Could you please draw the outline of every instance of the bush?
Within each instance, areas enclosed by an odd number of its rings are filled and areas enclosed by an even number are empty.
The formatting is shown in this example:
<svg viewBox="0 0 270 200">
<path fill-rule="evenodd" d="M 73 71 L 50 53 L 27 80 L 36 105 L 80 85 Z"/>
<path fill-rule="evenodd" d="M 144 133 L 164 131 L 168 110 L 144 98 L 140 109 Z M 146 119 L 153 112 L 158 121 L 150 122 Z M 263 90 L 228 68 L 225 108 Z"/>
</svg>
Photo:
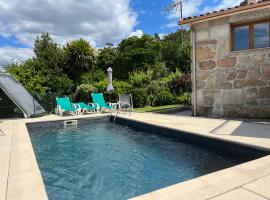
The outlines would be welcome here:
<svg viewBox="0 0 270 200">
<path fill-rule="evenodd" d="M 176 102 L 176 97 L 169 92 L 170 91 L 164 90 L 162 90 L 156 94 L 154 102 L 154 105 L 157 106 L 168 105 L 177 103 Z"/>
<path fill-rule="evenodd" d="M 109 80 L 105 79 L 104 80 L 97 82 L 94 84 L 95 90 L 96 88 L 95 92 L 99 92 L 102 93 L 107 92 L 108 81 Z"/>
<path fill-rule="evenodd" d="M 118 94 L 116 95 L 121 94 L 130 94 L 132 93 L 132 89 L 133 89 L 132 85 L 127 82 L 123 81 L 113 81 L 113 85 L 115 90 L 114 93 Z"/>
<path fill-rule="evenodd" d="M 147 95 L 146 104 L 149 106 L 153 106 L 154 104 L 155 99 L 156 95 L 161 89 L 159 81 L 153 81 L 145 87 L 146 89 Z"/>
<path fill-rule="evenodd" d="M 78 102 L 82 101 L 87 103 L 90 102 L 91 102 L 91 93 L 96 90 L 94 86 L 89 84 L 83 84 L 77 87 L 75 97 L 77 102 Z"/>
<path fill-rule="evenodd" d="M 81 83 L 84 84 L 93 84 L 93 83 L 101 81 L 107 78 L 107 77 L 106 73 L 102 70 L 100 69 L 95 70 L 94 72 L 90 72 L 86 73 L 81 76 Z"/>
<path fill-rule="evenodd" d="M 132 94 L 134 107 L 144 107 L 146 104 L 147 94 L 146 89 L 142 88 L 134 88 Z"/>
<path fill-rule="evenodd" d="M 129 74 L 129 80 L 131 84 L 135 87 L 143 87 L 151 82 L 152 78 L 152 71 L 150 70 L 146 71 L 136 71 L 132 73 Z"/>
<path fill-rule="evenodd" d="M 172 81 L 171 80 L 170 87 L 172 93 L 180 94 L 184 92 L 191 92 L 192 88 L 191 75 L 189 74 L 183 74 L 183 75 L 177 78 Z"/>
<path fill-rule="evenodd" d="M 189 105 L 191 104 L 191 93 L 187 92 L 183 93 L 178 99 L 178 100 L 180 104 Z"/>
</svg>

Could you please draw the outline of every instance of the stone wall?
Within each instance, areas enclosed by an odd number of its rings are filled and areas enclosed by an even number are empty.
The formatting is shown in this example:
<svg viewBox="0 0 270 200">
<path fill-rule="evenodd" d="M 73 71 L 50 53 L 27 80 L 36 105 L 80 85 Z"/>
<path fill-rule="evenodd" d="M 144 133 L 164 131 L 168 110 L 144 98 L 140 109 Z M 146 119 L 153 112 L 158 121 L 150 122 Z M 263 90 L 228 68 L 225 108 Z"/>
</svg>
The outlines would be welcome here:
<svg viewBox="0 0 270 200">
<path fill-rule="evenodd" d="M 196 86 L 197 114 L 203 116 L 235 117 L 254 118 L 270 118 L 270 48 L 232 52 L 230 50 L 230 23 L 246 22 L 268 18 L 270 18 L 270 9 L 260 11 L 252 12 L 245 14 L 241 14 L 221 19 L 201 23 L 194 26 L 196 37 Z"/>
</svg>

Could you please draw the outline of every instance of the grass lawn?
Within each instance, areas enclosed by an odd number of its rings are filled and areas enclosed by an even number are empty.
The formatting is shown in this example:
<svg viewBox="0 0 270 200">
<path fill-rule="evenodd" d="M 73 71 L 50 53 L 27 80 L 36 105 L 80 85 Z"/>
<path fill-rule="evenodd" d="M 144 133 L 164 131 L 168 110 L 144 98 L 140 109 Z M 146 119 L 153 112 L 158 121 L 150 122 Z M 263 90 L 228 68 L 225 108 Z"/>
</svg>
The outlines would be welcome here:
<svg viewBox="0 0 270 200">
<path fill-rule="evenodd" d="M 148 106 L 141 108 L 134 108 L 134 111 L 137 112 L 149 112 L 158 111 L 166 109 L 178 108 L 182 106 L 181 105 L 177 105 L 173 104 L 175 105 L 170 105 L 158 106 L 154 107 L 150 106 Z"/>
</svg>

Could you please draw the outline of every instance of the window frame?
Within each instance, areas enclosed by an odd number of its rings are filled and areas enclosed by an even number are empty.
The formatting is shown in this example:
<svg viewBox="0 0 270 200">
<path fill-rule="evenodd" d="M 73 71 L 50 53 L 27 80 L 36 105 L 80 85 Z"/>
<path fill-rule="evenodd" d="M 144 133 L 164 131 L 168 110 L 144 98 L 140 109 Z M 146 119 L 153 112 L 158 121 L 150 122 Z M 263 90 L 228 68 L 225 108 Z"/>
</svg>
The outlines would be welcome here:
<svg viewBox="0 0 270 200">
<path fill-rule="evenodd" d="M 237 24 L 231 24 L 231 29 L 230 27 L 231 33 L 230 47 L 231 51 L 243 51 L 252 49 L 269 48 L 270 48 L 270 19 L 265 19 L 267 20 L 263 20 L 252 22 Z M 268 23 L 269 29 L 269 42 L 268 47 L 264 47 L 254 48 L 254 25 L 258 24 L 262 24 L 263 23 Z M 235 49 L 234 43 L 235 45 L 234 36 L 234 32 L 235 28 L 239 27 L 243 27 L 241 26 L 248 26 L 249 34 L 249 48 L 246 49 L 236 50 Z"/>
</svg>

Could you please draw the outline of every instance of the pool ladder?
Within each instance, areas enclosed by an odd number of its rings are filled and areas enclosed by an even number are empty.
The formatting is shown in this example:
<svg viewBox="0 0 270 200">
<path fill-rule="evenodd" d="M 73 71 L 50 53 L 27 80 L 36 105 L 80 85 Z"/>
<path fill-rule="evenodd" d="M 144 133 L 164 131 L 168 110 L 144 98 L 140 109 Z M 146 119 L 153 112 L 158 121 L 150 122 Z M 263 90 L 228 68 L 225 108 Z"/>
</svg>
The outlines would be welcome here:
<svg viewBox="0 0 270 200">
<path fill-rule="evenodd" d="M 112 120 L 112 122 L 116 122 L 115 121 L 119 113 L 119 111 L 116 111 L 115 115 L 114 116 L 112 111 L 110 117 L 109 115 L 109 120 L 113 119 Z"/>
</svg>

